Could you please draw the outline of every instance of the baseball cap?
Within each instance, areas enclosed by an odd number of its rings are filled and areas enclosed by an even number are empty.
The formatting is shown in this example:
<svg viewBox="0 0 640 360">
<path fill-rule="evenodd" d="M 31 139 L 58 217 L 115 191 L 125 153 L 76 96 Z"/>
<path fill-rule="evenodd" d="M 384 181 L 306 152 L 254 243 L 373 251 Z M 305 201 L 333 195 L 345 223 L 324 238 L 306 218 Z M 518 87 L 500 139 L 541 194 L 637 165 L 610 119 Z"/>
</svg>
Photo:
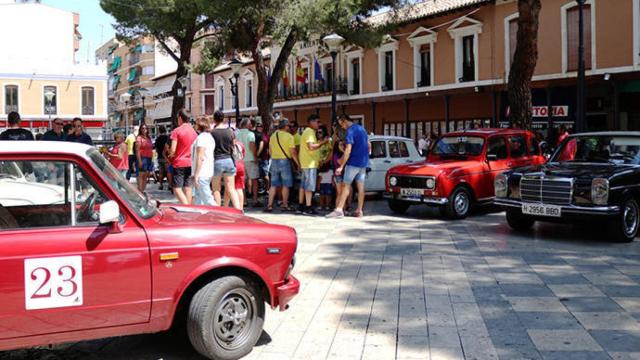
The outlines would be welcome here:
<svg viewBox="0 0 640 360">
<path fill-rule="evenodd" d="M 285 127 L 290 124 L 289 123 L 288 121 L 285 117 L 285 119 L 281 119 L 278 125 L 278 128 L 281 129 Z"/>
</svg>

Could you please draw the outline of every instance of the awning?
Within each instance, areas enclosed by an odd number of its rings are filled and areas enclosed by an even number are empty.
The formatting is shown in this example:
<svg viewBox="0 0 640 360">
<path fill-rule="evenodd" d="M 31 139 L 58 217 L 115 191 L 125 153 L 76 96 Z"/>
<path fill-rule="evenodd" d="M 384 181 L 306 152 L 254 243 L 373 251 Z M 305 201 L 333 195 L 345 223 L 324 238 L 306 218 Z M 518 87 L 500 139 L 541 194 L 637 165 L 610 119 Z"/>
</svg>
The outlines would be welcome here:
<svg viewBox="0 0 640 360">
<path fill-rule="evenodd" d="M 120 75 L 116 75 L 113 77 L 111 89 L 114 91 L 117 90 L 119 83 L 121 78 Z"/>
<path fill-rule="evenodd" d="M 144 118 L 144 109 L 136 109 L 136 110 L 134 114 L 134 118 L 136 122 L 143 122 Z"/>
<path fill-rule="evenodd" d="M 142 46 L 141 44 L 137 44 L 131 51 L 132 52 L 141 52 L 142 50 Z"/>
<path fill-rule="evenodd" d="M 117 71 L 121 64 L 121 58 L 120 56 L 116 56 L 114 60 L 109 71 L 110 72 L 112 73 Z"/>
<path fill-rule="evenodd" d="M 136 68 L 131 68 L 129 73 L 128 80 L 130 82 L 134 81 L 136 78 L 137 72 Z"/>
</svg>

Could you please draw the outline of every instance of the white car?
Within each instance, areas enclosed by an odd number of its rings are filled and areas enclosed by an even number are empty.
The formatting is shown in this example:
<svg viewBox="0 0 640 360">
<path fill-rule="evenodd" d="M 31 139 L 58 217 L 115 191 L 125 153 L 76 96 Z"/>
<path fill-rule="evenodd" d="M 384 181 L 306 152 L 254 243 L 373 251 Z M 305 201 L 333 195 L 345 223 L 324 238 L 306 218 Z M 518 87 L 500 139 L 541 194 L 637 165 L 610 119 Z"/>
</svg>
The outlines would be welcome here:
<svg viewBox="0 0 640 360">
<path fill-rule="evenodd" d="M 0 202 L 6 206 L 19 206 L 45 204 L 54 204 L 63 203 L 65 194 L 64 187 L 57 185 L 58 180 L 52 176 L 47 176 L 51 180 L 49 184 L 34 182 L 36 174 L 52 174 L 57 173 L 57 169 L 39 168 L 21 169 L 21 162 L 7 161 L 0 161 Z M 24 175 L 26 171 L 29 175 Z"/>
<path fill-rule="evenodd" d="M 371 148 L 370 160 L 365 185 L 365 192 L 381 192 L 385 191 L 385 178 L 387 170 L 398 165 L 423 161 L 425 157 L 421 157 L 412 139 L 403 137 L 375 135 L 369 137 Z"/>
</svg>

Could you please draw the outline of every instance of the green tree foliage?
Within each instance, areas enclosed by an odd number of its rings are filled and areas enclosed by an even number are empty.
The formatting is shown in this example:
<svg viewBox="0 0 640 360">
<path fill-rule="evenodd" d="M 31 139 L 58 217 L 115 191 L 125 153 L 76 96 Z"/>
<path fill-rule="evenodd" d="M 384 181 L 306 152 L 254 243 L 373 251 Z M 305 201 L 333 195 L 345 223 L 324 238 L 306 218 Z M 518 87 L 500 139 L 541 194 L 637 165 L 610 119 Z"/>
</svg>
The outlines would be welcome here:
<svg viewBox="0 0 640 360">
<path fill-rule="evenodd" d="M 118 37 L 126 41 L 130 41 L 147 36 L 153 36 L 159 43 L 167 54 L 177 62 L 176 79 L 188 74 L 190 67 L 190 57 L 194 43 L 207 36 L 215 27 L 215 23 L 211 19 L 215 18 L 216 1 L 180 0 L 100 0 L 100 4 L 103 10 L 113 16 L 117 22 L 114 26 Z M 172 89 L 173 100 L 172 111 L 172 121 L 175 121 L 177 111 L 184 106 L 185 96 L 177 96 L 177 90 L 181 87 L 176 80 Z M 204 16 L 205 12 L 215 17 Z M 211 52 L 212 57 L 217 56 Z"/>
<path fill-rule="evenodd" d="M 382 39 L 382 35 L 389 31 L 395 22 L 398 9 L 405 4 L 407 0 L 226 0 L 206 13 L 207 17 L 216 19 L 217 26 L 215 36 L 216 40 L 208 42 L 204 63 L 197 69 L 202 72 L 212 71 L 211 65 L 217 64 L 222 55 L 242 54 L 251 57 L 254 62 L 258 81 L 257 86 L 257 99 L 258 112 L 267 128 L 271 123 L 273 106 L 278 84 L 282 79 L 284 67 L 297 42 L 307 40 L 312 36 L 321 36 L 335 32 L 346 38 L 347 42 L 365 47 L 375 47 Z M 374 23 L 368 20 L 371 14 L 384 8 L 389 8 L 388 16 L 382 21 Z M 270 57 L 268 66 L 262 49 L 278 47 L 277 57 Z M 211 0 L 199 0 L 204 7 Z M 215 61 L 211 61 L 210 57 L 218 57 Z"/>
</svg>

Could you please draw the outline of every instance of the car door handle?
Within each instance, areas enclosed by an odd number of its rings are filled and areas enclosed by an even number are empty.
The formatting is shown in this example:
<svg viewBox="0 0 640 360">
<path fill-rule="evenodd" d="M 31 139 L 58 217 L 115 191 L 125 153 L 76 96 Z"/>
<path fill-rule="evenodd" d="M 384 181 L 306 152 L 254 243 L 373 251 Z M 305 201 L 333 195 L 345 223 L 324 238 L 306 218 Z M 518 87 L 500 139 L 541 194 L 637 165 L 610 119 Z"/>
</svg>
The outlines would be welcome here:
<svg viewBox="0 0 640 360">
<path fill-rule="evenodd" d="M 407 160 L 404 162 L 409 163 L 413 163 L 413 160 Z"/>
<path fill-rule="evenodd" d="M 385 160 L 382 162 L 387 163 L 391 163 L 391 160 Z"/>
</svg>

